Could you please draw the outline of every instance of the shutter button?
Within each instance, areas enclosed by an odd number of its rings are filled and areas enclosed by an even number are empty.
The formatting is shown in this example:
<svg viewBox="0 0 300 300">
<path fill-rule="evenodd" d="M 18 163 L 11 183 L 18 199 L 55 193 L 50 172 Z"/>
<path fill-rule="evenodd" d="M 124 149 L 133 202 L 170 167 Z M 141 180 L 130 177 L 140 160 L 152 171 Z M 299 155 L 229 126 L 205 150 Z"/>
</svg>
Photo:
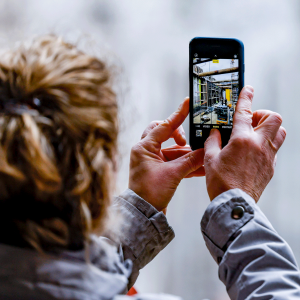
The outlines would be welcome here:
<svg viewBox="0 0 300 300">
<path fill-rule="evenodd" d="M 238 206 L 234 207 L 232 211 L 231 216 L 234 219 L 241 219 L 243 217 L 244 213 L 244 208 L 241 206 Z"/>
</svg>

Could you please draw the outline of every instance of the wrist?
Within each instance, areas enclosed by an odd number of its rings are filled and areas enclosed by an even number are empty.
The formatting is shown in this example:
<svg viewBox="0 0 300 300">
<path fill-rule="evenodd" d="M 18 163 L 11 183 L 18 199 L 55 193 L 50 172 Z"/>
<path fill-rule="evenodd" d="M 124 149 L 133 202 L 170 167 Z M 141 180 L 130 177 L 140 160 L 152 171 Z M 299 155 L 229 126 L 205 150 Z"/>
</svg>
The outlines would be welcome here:
<svg viewBox="0 0 300 300">
<path fill-rule="evenodd" d="M 252 190 L 248 191 L 247 189 L 240 187 L 237 186 L 235 187 L 220 188 L 216 191 L 217 190 L 210 192 L 212 193 L 208 193 L 210 198 L 210 200 L 211 202 L 218 198 L 224 193 L 235 191 L 239 190 L 240 191 L 246 194 L 251 198 L 257 203 L 259 200 L 261 193 L 256 193 L 253 191 Z"/>
<path fill-rule="evenodd" d="M 248 180 L 248 182 L 246 182 L 246 178 L 242 177 L 241 181 L 236 175 L 235 177 L 231 176 L 220 176 L 218 173 L 217 176 L 213 176 L 211 177 L 207 176 L 206 178 L 206 182 L 208 194 L 210 199 L 210 201 L 212 201 L 217 197 L 223 193 L 230 190 L 237 189 L 241 190 L 255 200 L 257 203 L 263 191 L 262 187 L 258 186 L 258 187 L 253 186 L 251 180 Z"/>
<path fill-rule="evenodd" d="M 232 187 L 229 185 L 228 185 L 225 183 L 220 184 L 220 181 L 218 184 L 218 180 L 214 179 L 215 180 L 209 180 L 211 181 L 207 182 L 207 189 L 210 200 L 211 201 L 212 201 L 217 197 L 223 193 L 232 189 L 238 188 L 240 187 Z"/>
<path fill-rule="evenodd" d="M 136 187 L 134 184 L 130 184 L 130 182 L 128 188 L 130 189 L 137 195 L 152 206 L 158 211 L 163 211 L 164 214 L 166 214 L 166 212 L 167 206 L 160 205 L 162 204 L 156 199 L 161 199 L 157 197 L 159 196 L 152 195 L 152 192 L 145 188 Z"/>
</svg>

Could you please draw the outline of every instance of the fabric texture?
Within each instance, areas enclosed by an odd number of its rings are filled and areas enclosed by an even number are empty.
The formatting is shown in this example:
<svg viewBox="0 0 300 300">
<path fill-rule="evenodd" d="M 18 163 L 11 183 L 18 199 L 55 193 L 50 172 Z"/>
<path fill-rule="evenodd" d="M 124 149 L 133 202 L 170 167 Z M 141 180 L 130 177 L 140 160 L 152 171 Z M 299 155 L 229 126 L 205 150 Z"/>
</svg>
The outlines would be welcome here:
<svg viewBox="0 0 300 300">
<path fill-rule="evenodd" d="M 230 298 L 236 300 L 255 299 L 259 300 L 272 299 L 300 299 L 300 273 L 292 251 L 288 245 L 278 234 L 274 229 L 268 220 L 251 197 L 239 189 L 235 189 L 226 192 L 220 195 L 213 200 L 208 207 L 201 221 L 201 230 L 208 249 L 214 259 L 219 265 L 219 275 L 220 279 L 225 285 Z M 240 219 L 235 219 L 231 217 L 232 209 L 237 206 L 243 206 L 245 213 Z"/>
</svg>

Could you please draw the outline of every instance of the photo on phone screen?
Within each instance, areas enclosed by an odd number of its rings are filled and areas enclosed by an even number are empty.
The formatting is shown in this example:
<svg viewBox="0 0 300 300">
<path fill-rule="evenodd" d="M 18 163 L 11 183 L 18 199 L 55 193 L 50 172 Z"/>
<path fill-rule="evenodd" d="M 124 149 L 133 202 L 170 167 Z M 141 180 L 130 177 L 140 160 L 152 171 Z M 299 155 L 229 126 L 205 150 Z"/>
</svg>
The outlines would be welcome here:
<svg viewBox="0 0 300 300">
<path fill-rule="evenodd" d="M 194 58 L 193 63 L 193 120 L 194 124 L 213 124 L 232 125 L 233 116 L 238 98 L 239 92 L 238 58 L 226 59 L 202 58 Z"/>
</svg>

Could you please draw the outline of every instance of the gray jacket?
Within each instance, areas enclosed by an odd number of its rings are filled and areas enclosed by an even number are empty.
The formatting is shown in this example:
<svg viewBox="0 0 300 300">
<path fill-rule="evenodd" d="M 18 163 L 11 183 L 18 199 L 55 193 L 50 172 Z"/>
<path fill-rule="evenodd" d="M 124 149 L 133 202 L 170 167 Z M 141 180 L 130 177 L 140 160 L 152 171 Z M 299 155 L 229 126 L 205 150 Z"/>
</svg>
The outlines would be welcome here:
<svg viewBox="0 0 300 300">
<path fill-rule="evenodd" d="M 92 241 L 88 249 L 75 252 L 64 252 L 59 255 L 43 255 L 33 251 L 5 245 L 0 245 L 0 299 L 61 299 L 134 300 L 134 297 L 123 296 L 134 283 L 141 269 L 155 257 L 175 236 L 163 213 L 158 211 L 130 190 L 127 190 L 116 199 L 114 206 L 122 215 L 127 225 L 122 227 L 121 239 L 118 245 L 107 238 L 91 236 Z M 211 202 L 202 218 L 201 227 L 206 244 L 212 256 L 219 265 L 219 276 L 225 285 L 231 299 L 300 299 L 300 274 L 292 252 L 288 245 L 277 233 L 255 203 L 253 199 L 240 190 L 236 189 L 223 193 Z M 165 295 L 140 295 L 135 299 L 162 300 L 180 299 L 178 297 Z M 241 207 L 238 216 L 232 218 L 232 213 L 237 206 Z"/>
</svg>

